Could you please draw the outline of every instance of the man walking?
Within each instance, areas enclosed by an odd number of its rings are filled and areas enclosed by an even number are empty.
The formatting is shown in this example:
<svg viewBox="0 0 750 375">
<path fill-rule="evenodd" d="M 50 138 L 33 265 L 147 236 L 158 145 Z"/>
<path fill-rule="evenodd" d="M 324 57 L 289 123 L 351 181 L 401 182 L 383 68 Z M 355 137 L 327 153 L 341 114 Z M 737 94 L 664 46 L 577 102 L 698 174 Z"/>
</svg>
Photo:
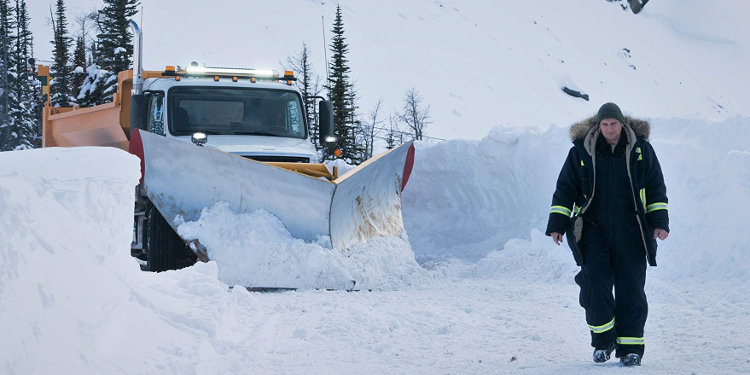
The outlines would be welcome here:
<svg viewBox="0 0 750 375">
<path fill-rule="evenodd" d="M 648 122 L 624 116 L 616 103 L 606 103 L 599 109 L 598 114 L 572 126 L 570 133 L 573 145 L 559 175 L 546 233 L 559 245 L 565 233 L 576 262 L 582 269 L 574 279 L 580 287 L 579 302 L 586 312 L 586 319 L 591 331 L 594 362 L 601 363 L 608 360 L 612 351 L 616 349 L 616 355 L 625 366 L 640 366 L 645 347 L 643 333 L 648 311 L 647 299 L 644 291 L 647 263 L 656 267 L 656 239 L 665 240 L 669 234 L 668 202 L 661 167 L 652 147 L 648 141 L 651 126 Z"/>
</svg>

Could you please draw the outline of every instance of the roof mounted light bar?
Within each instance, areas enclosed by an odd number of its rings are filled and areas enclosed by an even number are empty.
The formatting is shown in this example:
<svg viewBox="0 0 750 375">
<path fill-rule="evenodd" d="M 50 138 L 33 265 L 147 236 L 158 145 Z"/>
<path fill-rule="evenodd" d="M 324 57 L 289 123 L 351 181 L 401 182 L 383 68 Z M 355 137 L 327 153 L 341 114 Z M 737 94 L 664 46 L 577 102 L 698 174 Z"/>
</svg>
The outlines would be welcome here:
<svg viewBox="0 0 750 375">
<path fill-rule="evenodd" d="M 215 75 L 224 76 L 228 76 L 266 78 L 273 78 L 276 73 L 272 70 L 247 69 L 233 68 L 207 67 L 192 66 L 187 66 L 185 70 L 186 75 L 217 76 Z"/>
<path fill-rule="evenodd" d="M 271 80 L 296 81 L 297 80 L 292 71 L 285 71 L 283 76 L 272 70 L 233 68 L 211 67 L 188 66 L 183 70 L 176 71 L 173 67 L 169 66 L 165 70 L 161 75 L 166 76 L 206 77 L 237 78 L 251 78 Z"/>
</svg>

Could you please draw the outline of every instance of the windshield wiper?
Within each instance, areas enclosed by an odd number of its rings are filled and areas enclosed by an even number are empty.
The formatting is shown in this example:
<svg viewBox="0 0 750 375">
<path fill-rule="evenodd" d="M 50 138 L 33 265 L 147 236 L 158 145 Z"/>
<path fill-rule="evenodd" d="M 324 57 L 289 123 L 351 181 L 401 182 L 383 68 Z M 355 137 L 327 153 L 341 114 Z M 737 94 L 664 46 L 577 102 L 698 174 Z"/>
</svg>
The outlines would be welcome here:
<svg viewBox="0 0 750 375">
<path fill-rule="evenodd" d="M 233 134 L 238 135 L 250 135 L 269 136 L 281 136 L 280 134 L 267 132 L 261 131 L 256 131 L 252 132 L 236 132 Z"/>
</svg>

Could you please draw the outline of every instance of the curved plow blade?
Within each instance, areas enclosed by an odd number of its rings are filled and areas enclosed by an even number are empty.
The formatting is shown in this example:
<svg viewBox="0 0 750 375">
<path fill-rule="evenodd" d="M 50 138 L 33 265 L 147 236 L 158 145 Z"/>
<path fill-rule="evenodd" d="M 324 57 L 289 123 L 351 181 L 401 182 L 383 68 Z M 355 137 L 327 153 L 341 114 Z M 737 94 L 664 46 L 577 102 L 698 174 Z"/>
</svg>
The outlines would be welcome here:
<svg viewBox="0 0 750 375">
<path fill-rule="evenodd" d="M 130 152 L 141 159 L 142 181 L 148 197 L 175 230 L 178 215 L 186 221 L 197 221 L 202 210 L 224 200 L 234 212 L 241 213 L 264 209 L 278 217 L 293 237 L 309 241 L 316 240 L 318 236 L 329 236 L 335 249 L 343 249 L 374 236 L 399 236 L 403 231 L 400 194 L 408 179 L 414 159 L 414 149 L 411 142 L 388 151 L 371 159 L 332 182 L 266 164 L 216 150 L 202 147 L 135 129 L 131 137 Z M 205 252 L 197 242 L 200 258 L 206 260 Z"/>
</svg>

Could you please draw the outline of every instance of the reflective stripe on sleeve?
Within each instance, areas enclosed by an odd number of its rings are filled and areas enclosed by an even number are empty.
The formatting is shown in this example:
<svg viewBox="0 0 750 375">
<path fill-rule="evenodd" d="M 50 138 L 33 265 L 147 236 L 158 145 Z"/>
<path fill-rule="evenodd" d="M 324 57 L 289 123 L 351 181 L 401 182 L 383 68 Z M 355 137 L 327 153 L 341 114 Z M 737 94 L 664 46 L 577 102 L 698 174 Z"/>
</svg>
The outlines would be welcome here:
<svg viewBox="0 0 750 375">
<path fill-rule="evenodd" d="M 553 213 L 557 213 L 562 214 L 568 217 L 570 217 L 570 216 L 572 212 L 571 210 L 563 206 L 552 206 L 550 212 Z"/>
<path fill-rule="evenodd" d="M 646 206 L 646 197 L 645 188 L 641 189 L 640 190 L 640 197 L 643 207 L 644 211 L 645 211 L 647 207 Z"/>
<path fill-rule="evenodd" d="M 620 345 L 644 345 L 644 338 L 642 337 L 618 337 L 617 340 L 617 344 Z"/>
<path fill-rule="evenodd" d="M 646 213 L 648 213 L 659 210 L 668 210 L 668 205 L 669 204 L 660 202 L 658 203 L 654 203 L 647 206 Z"/>
<path fill-rule="evenodd" d="M 611 321 L 603 325 L 599 326 L 595 326 L 589 325 L 589 327 L 592 332 L 597 334 L 606 332 L 614 328 L 615 322 L 615 321 L 614 317 Z"/>
</svg>

